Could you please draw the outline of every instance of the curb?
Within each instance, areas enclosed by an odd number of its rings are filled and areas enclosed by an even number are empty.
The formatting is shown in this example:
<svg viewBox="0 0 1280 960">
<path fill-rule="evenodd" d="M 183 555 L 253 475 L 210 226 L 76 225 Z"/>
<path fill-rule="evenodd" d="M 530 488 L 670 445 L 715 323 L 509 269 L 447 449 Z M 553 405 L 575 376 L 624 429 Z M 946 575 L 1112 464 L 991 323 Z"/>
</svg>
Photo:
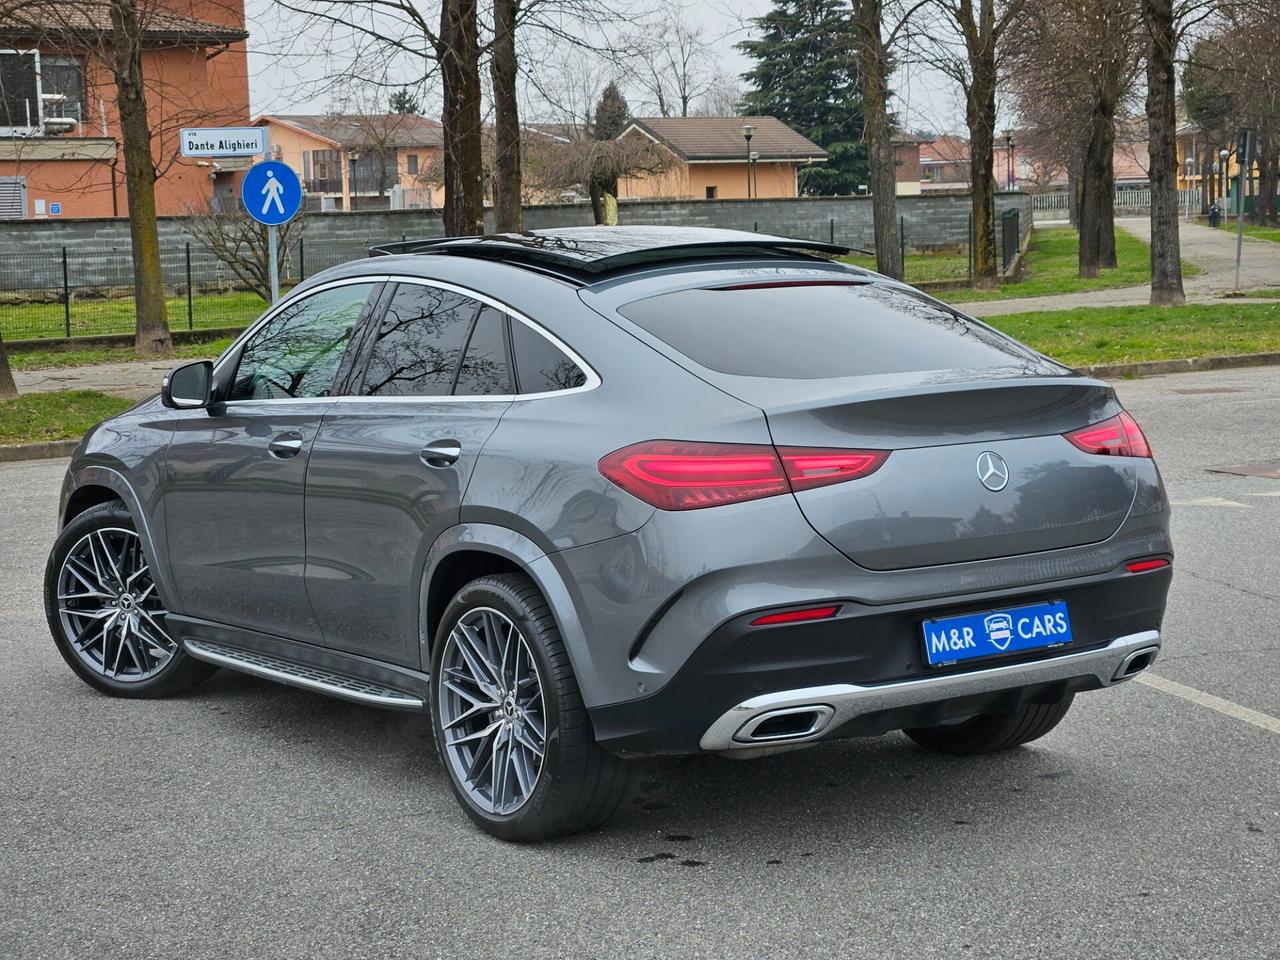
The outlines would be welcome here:
<svg viewBox="0 0 1280 960">
<path fill-rule="evenodd" d="M 1253 354 L 1229 355 L 1128 363 L 1104 364 L 1078 368 L 1083 373 L 1101 378 L 1138 377 L 1176 373 L 1205 371 L 1280 364 L 1280 351 Z"/>
<path fill-rule="evenodd" d="M 0 463 L 31 460 L 70 457 L 81 441 L 77 439 L 65 440 L 4 446 L 0 444 Z"/>
</svg>

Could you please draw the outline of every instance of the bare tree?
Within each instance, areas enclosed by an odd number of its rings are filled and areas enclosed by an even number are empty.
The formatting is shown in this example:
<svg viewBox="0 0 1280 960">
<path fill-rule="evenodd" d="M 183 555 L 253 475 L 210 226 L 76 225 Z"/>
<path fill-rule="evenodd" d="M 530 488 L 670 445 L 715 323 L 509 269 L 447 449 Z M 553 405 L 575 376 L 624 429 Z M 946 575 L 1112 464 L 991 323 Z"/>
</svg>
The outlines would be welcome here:
<svg viewBox="0 0 1280 960">
<path fill-rule="evenodd" d="M 891 52 L 905 33 L 909 20 L 928 0 L 904 5 L 890 0 L 891 10 L 887 21 L 884 0 L 853 0 L 853 17 L 857 32 L 857 53 L 862 94 L 863 138 L 867 144 L 872 198 L 876 263 L 880 273 L 899 279 L 903 277 L 902 249 L 896 202 L 897 181 L 892 125 L 888 109 L 888 79 L 892 67 Z"/>
<path fill-rule="evenodd" d="M 653 17 L 649 18 L 627 37 L 627 45 L 630 49 L 624 59 L 628 87 L 634 86 L 641 91 L 640 101 L 646 109 L 653 108 L 663 117 L 690 116 L 702 99 L 713 92 L 720 77 L 714 50 L 703 27 L 689 22 L 685 4 L 676 0 L 665 0 Z"/>
<path fill-rule="evenodd" d="M 1133 101 L 1142 52 L 1141 0 L 1027 0 L 1017 35 L 1010 44 L 1010 86 L 1021 120 L 1038 129 L 1041 136 L 1069 145 L 1067 167 L 1071 177 L 1074 219 L 1079 231 L 1079 272 L 1082 277 L 1096 276 L 1101 268 L 1116 266 L 1114 219 L 1116 120 L 1128 114 Z"/>
<path fill-rule="evenodd" d="M 236 204 L 229 210 L 215 209 L 211 206 L 201 209 L 192 208 L 187 211 L 186 229 L 197 242 L 230 270 L 241 286 L 254 292 L 269 304 L 271 295 L 269 248 L 266 228 L 251 218 L 241 205 Z M 278 228 L 277 265 L 281 276 L 285 276 L 285 267 L 303 232 L 305 214 L 300 214 Z"/>
<path fill-rule="evenodd" d="M 935 29 L 924 49 L 924 58 L 958 84 L 964 95 L 966 123 L 970 142 L 969 158 L 974 241 L 974 286 L 989 287 L 995 284 L 998 270 L 996 246 L 994 152 L 996 117 L 996 95 L 1002 70 L 1007 36 L 1021 14 L 1027 0 L 933 0 Z"/>
<path fill-rule="evenodd" d="M 674 157 L 668 150 L 643 138 L 624 137 L 620 139 L 586 140 L 562 145 L 552 157 L 545 180 L 549 187 L 581 189 L 591 184 L 616 184 L 619 178 L 662 175 L 672 167 Z M 594 203 L 596 222 L 602 224 L 616 223 L 617 200 L 606 191 L 606 198 L 597 208 Z"/>
<path fill-rule="evenodd" d="M 490 54 L 490 78 L 494 104 L 493 201 L 495 225 L 498 232 L 519 232 L 522 228 L 523 180 L 520 120 L 517 88 L 519 71 L 516 41 L 516 33 L 520 10 L 520 0 L 493 0 L 493 39 Z"/>
</svg>

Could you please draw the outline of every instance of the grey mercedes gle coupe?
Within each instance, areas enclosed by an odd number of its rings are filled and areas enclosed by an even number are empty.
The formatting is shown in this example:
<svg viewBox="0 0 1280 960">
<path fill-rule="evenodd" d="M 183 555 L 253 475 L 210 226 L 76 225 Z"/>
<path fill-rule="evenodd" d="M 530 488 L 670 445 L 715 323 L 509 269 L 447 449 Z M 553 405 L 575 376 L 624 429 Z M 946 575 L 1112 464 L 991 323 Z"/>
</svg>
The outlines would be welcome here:
<svg viewBox="0 0 1280 960">
<path fill-rule="evenodd" d="M 730 231 L 632 227 L 572 229 L 388 245 L 300 284 L 213 362 L 187 363 L 168 374 L 159 394 L 89 431 L 68 468 L 44 589 L 49 623 L 60 654 L 85 682 L 109 695 L 150 699 L 183 691 L 222 667 L 375 706 L 429 713 L 439 757 L 461 806 L 481 828 L 505 840 L 533 840 L 600 825 L 622 802 L 636 757 L 707 752 L 746 759 L 831 739 L 901 731 L 927 749 L 963 755 L 1004 749 L 1042 737 L 1064 717 L 1076 693 L 1121 683 L 1154 662 L 1172 569 L 1166 493 L 1143 433 L 1106 384 L 1074 372 L 908 286 L 836 261 L 840 246 Z"/>
</svg>

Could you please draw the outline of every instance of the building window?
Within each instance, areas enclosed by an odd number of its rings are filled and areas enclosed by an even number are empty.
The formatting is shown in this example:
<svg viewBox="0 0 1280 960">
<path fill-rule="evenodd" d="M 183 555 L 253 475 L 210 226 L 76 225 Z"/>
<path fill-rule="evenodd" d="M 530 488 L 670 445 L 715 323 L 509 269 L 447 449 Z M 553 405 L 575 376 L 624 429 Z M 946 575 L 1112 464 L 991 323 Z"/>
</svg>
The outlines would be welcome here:
<svg viewBox="0 0 1280 960">
<path fill-rule="evenodd" d="M 0 135 L 29 135 L 38 131 L 40 120 L 39 75 L 39 54 L 35 51 L 0 50 Z"/>
<path fill-rule="evenodd" d="M 417 175 L 419 171 L 417 154 L 408 154 L 406 158 L 406 170 L 409 175 Z"/>
<path fill-rule="evenodd" d="M 707 186 L 705 189 L 705 199 L 717 199 L 717 186 Z"/>
<path fill-rule="evenodd" d="M 41 59 L 41 90 L 45 104 L 45 116 L 50 117 L 71 118 L 83 123 L 85 119 L 85 88 L 84 63 L 81 58 L 72 56 L 50 56 Z M 60 101 L 54 100 L 50 95 L 63 97 Z"/>
</svg>

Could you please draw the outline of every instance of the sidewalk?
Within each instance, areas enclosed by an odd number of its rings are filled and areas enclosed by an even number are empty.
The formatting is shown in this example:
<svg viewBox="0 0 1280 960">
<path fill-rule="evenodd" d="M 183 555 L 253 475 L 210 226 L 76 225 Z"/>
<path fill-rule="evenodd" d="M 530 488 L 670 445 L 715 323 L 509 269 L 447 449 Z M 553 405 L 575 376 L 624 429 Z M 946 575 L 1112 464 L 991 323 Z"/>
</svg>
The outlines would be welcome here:
<svg viewBox="0 0 1280 960">
<path fill-rule="evenodd" d="M 114 395 L 140 399 L 158 392 L 165 373 L 184 360 L 165 360 L 140 361 L 12 372 L 20 393 L 48 392 L 66 390 L 91 389 Z"/>
<path fill-rule="evenodd" d="M 1188 303 L 1237 303 L 1241 301 L 1224 299 L 1223 295 L 1233 290 L 1235 281 L 1236 234 L 1234 230 L 1218 229 L 1184 221 L 1180 225 L 1181 258 L 1198 266 L 1203 273 L 1183 281 Z M 1088 307 L 1100 307 L 1148 304 L 1150 297 L 1149 285 L 1050 296 L 967 303 L 958 306 L 973 316 L 986 317 L 1028 311 L 1052 311 Z M 1242 261 L 1241 290 L 1247 291 L 1268 287 L 1276 287 L 1276 296 L 1280 300 L 1280 244 L 1245 236 Z M 1144 218 L 1126 218 L 1116 222 L 1117 227 L 1147 242 L 1151 239 L 1149 220 Z"/>
</svg>

